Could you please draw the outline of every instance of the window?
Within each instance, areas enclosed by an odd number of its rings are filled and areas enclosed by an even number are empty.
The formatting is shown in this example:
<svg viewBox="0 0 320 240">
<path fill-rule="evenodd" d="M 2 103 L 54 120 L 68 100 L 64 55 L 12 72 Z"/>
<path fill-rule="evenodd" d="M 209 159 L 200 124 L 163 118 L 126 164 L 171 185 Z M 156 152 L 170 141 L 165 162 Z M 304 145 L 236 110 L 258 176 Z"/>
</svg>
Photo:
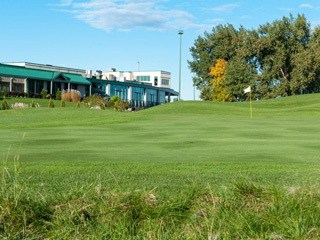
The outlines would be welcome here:
<svg viewBox="0 0 320 240">
<path fill-rule="evenodd" d="M 122 99 L 120 100 L 127 101 L 128 99 L 128 88 L 127 86 L 117 85 L 111 84 L 110 87 L 110 98 L 114 96 L 117 96 Z"/>
<path fill-rule="evenodd" d="M 0 82 L 0 91 L 3 91 L 5 88 L 8 93 L 9 91 L 10 84 L 6 82 Z"/>
<path fill-rule="evenodd" d="M 147 89 L 147 101 L 150 102 L 154 103 L 158 102 L 158 98 L 157 94 L 158 96 L 158 91 L 156 90 L 151 89 Z"/>
<path fill-rule="evenodd" d="M 53 82 L 53 85 L 52 94 L 56 94 L 58 87 L 61 92 L 61 83 L 55 82 Z"/>
<path fill-rule="evenodd" d="M 144 99 L 144 88 L 134 87 L 132 87 L 132 100 L 143 101 Z"/>
<path fill-rule="evenodd" d="M 156 75 L 154 78 L 154 85 L 157 86 L 158 84 L 158 77 Z"/>
<path fill-rule="evenodd" d="M 137 76 L 137 81 L 150 81 L 150 76 Z"/>
<path fill-rule="evenodd" d="M 78 89 L 78 85 L 76 84 L 71 84 L 71 89 L 77 90 Z"/>
<path fill-rule="evenodd" d="M 169 85 L 169 80 L 167 79 L 162 79 L 161 82 L 162 85 Z"/>
<path fill-rule="evenodd" d="M 27 89 L 28 89 L 30 93 L 34 93 L 35 80 L 32 80 L 28 79 L 27 82 Z"/>
<path fill-rule="evenodd" d="M 37 80 L 36 83 L 36 93 L 41 93 L 41 92 L 44 87 L 44 82 L 42 81 Z"/>
<path fill-rule="evenodd" d="M 51 90 L 51 82 L 49 81 L 47 81 L 47 89 L 46 89 L 48 94 L 50 94 Z"/>
<path fill-rule="evenodd" d="M 105 95 L 106 91 L 106 84 L 100 83 L 92 83 L 92 94 L 100 95 L 101 96 L 105 96 L 106 94 Z"/>
<path fill-rule="evenodd" d="M 24 92 L 24 84 L 18 83 L 13 83 L 12 87 L 12 91 L 15 92 Z"/>
<path fill-rule="evenodd" d="M 165 102 L 165 92 L 163 91 L 159 91 L 159 100 L 160 104 L 164 104 Z"/>
</svg>

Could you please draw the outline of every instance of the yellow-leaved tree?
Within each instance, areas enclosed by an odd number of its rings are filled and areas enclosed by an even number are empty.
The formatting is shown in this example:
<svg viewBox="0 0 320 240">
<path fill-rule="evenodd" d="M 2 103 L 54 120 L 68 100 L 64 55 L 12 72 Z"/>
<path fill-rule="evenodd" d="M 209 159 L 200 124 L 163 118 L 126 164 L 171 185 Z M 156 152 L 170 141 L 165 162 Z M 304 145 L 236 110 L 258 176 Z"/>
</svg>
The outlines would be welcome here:
<svg viewBox="0 0 320 240">
<path fill-rule="evenodd" d="M 213 92 L 212 97 L 213 101 L 220 102 L 225 102 L 232 101 L 232 95 L 226 93 L 225 80 L 226 82 L 225 75 L 225 69 L 228 63 L 223 59 L 218 59 L 216 65 L 213 67 L 211 67 L 211 72 L 209 73 L 213 78 L 210 82 Z"/>
</svg>

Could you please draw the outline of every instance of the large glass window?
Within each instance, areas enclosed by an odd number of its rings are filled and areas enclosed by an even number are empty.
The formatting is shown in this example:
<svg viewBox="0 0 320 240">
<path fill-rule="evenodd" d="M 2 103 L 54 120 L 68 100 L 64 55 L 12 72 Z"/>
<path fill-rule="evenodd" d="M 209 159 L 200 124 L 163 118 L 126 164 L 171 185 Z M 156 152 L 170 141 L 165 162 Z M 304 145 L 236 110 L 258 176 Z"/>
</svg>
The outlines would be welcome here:
<svg viewBox="0 0 320 240">
<path fill-rule="evenodd" d="M 126 86 L 117 85 L 111 84 L 110 87 L 110 97 L 116 96 L 120 97 L 123 101 L 127 101 L 128 99 L 128 87 Z"/>
<path fill-rule="evenodd" d="M 137 81 L 150 81 L 150 76 L 137 76 Z"/>
<path fill-rule="evenodd" d="M 57 82 L 53 82 L 53 85 L 52 94 L 56 94 L 58 87 L 61 92 L 61 83 Z"/>
<path fill-rule="evenodd" d="M 51 82 L 49 81 L 47 81 L 47 89 L 46 89 L 48 94 L 50 94 L 51 90 Z"/>
<path fill-rule="evenodd" d="M 157 101 L 157 92 L 159 91 L 152 89 L 147 89 L 147 101 L 149 102 L 156 103 Z"/>
<path fill-rule="evenodd" d="M 38 81 L 40 80 L 36 81 L 36 93 L 41 93 L 41 92 L 44 87 L 44 82 L 42 81 Z"/>
<path fill-rule="evenodd" d="M 100 83 L 92 83 L 92 94 L 97 94 L 103 96 L 105 96 L 106 90 L 106 84 Z"/>
<path fill-rule="evenodd" d="M 90 94 L 90 85 L 85 85 L 85 96 L 89 96 Z"/>
<path fill-rule="evenodd" d="M 164 104 L 165 102 L 165 92 L 163 91 L 159 91 L 159 102 L 160 104 Z"/>
<path fill-rule="evenodd" d="M 35 80 L 29 80 L 28 78 L 27 83 L 27 89 L 28 89 L 30 93 L 34 93 Z"/>
<path fill-rule="evenodd" d="M 144 99 L 144 90 L 145 92 L 144 88 L 134 87 L 132 87 L 132 100 L 143 101 Z"/>
<path fill-rule="evenodd" d="M 15 92 L 24 92 L 24 84 L 18 83 L 13 83 L 12 87 L 12 91 Z"/>
</svg>

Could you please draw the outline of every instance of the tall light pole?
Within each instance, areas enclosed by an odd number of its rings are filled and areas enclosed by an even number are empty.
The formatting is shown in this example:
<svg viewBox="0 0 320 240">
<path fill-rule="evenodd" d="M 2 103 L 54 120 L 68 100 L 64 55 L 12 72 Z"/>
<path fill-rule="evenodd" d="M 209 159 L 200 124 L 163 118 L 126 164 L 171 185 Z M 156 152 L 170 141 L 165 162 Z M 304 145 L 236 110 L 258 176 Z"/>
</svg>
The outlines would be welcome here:
<svg viewBox="0 0 320 240">
<path fill-rule="evenodd" d="M 181 50 L 182 40 L 182 36 L 184 32 L 181 30 L 179 30 L 178 33 L 180 36 L 180 54 L 179 69 L 179 102 L 181 99 Z"/>
</svg>

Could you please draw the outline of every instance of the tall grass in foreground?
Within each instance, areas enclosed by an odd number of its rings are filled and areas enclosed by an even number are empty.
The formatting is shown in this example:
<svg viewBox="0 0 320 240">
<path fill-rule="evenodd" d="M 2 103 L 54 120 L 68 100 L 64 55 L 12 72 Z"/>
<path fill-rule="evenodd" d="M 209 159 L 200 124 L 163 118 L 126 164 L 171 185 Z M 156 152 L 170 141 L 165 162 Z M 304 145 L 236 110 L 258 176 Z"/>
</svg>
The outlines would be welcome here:
<svg viewBox="0 0 320 240">
<path fill-rule="evenodd" d="M 320 210 L 319 205 L 320 193 L 314 189 L 281 189 L 271 186 L 264 186 L 257 184 L 246 178 L 242 178 L 233 182 L 233 187 L 224 191 L 216 190 L 211 186 L 203 187 L 195 183 L 187 189 L 183 189 L 170 199 L 157 199 L 156 189 L 127 191 L 109 190 L 98 177 L 96 181 L 80 187 L 72 187 L 69 191 L 53 197 L 41 189 L 33 189 L 29 188 L 26 180 L 20 178 L 19 155 L 13 156 L 13 162 L 9 160 L 9 151 L 3 162 L 0 202 L 0 235 L 1 239 L 119 239 L 264 239 L 320 239 Z"/>
</svg>

